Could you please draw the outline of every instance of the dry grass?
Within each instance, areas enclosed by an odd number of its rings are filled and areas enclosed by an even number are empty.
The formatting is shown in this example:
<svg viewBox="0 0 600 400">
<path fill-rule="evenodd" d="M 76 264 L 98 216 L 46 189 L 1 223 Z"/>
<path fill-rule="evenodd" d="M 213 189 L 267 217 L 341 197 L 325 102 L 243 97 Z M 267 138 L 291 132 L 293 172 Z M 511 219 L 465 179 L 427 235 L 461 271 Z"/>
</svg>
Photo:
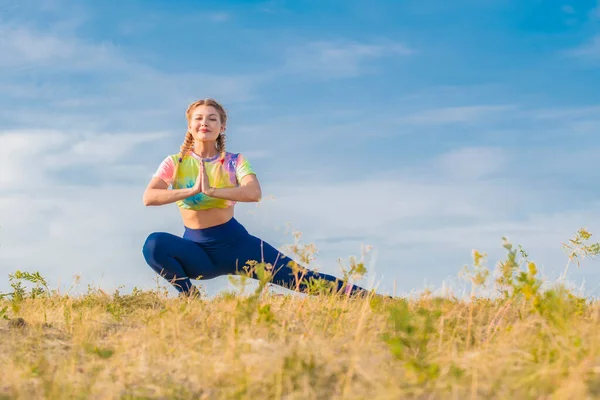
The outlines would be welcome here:
<svg viewBox="0 0 600 400">
<path fill-rule="evenodd" d="M 76 299 L 60 296 L 22 300 L 18 314 L 26 326 L 4 321 L 0 327 L 0 361 L 2 368 L 0 397 L 20 399 L 120 398 L 209 399 L 284 399 L 511 398 L 586 398 L 600 394 L 600 330 L 598 305 L 580 305 L 565 315 L 567 325 L 552 324 L 544 317 L 530 311 L 525 302 L 507 302 L 478 299 L 472 305 L 455 300 L 423 297 L 411 301 L 399 300 L 336 298 L 331 296 L 295 297 L 262 296 L 248 314 L 249 298 L 227 296 L 211 300 L 193 299 L 170 299 L 158 293 L 146 292 L 127 296 L 92 294 Z M 468 321 L 472 319 L 471 337 L 467 337 Z"/>
<path fill-rule="evenodd" d="M 473 283 L 472 298 L 434 297 L 426 293 L 410 299 L 391 299 L 379 297 L 352 298 L 323 294 L 311 296 L 274 296 L 264 290 L 245 296 L 226 294 L 213 299 L 168 298 L 163 291 L 134 291 L 131 295 L 109 294 L 93 290 L 83 296 L 73 297 L 42 288 L 36 292 L 18 291 L 0 301 L 0 399 L 397 399 L 583 399 L 600 397 L 600 305 L 575 296 L 561 286 L 541 287 L 532 262 L 522 271 L 514 250 L 509 245 L 507 260 L 501 263 L 495 285 L 501 295 L 491 298 L 476 295 L 480 287 L 489 284 L 480 253 L 474 253 L 474 268 L 466 274 Z"/>
</svg>

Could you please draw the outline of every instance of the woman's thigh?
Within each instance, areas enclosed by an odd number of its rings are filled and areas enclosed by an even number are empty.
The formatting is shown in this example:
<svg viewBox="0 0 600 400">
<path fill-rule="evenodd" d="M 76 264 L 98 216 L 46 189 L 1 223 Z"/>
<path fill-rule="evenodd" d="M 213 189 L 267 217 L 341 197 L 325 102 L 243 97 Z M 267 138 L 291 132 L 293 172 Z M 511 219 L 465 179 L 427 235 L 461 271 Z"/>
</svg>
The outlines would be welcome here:
<svg viewBox="0 0 600 400">
<path fill-rule="evenodd" d="M 218 268 L 229 273 L 234 274 L 239 272 L 244 274 L 244 267 L 254 262 L 270 264 L 273 268 L 274 277 L 271 282 L 290 288 L 296 288 L 299 283 L 297 279 L 303 279 L 308 280 L 311 278 L 323 279 L 331 281 L 335 281 L 336 277 L 326 274 L 317 273 L 295 263 L 293 259 L 278 250 L 269 243 L 255 236 L 248 234 L 229 247 L 227 251 L 223 251 L 218 254 L 209 253 Z M 295 271 L 292 265 L 298 265 L 299 269 Z M 256 274 L 252 274 L 252 277 L 257 278 Z"/>
<path fill-rule="evenodd" d="M 173 259 L 180 265 L 188 277 L 192 279 L 209 279 L 214 278 L 220 275 L 220 271 L 215 266 L 205 250 L 197 243 L 169 233 L 162 233 L 156 240 L 157 252 L 161 253 L 163 257 L 168 257 Z"/>
</svg>

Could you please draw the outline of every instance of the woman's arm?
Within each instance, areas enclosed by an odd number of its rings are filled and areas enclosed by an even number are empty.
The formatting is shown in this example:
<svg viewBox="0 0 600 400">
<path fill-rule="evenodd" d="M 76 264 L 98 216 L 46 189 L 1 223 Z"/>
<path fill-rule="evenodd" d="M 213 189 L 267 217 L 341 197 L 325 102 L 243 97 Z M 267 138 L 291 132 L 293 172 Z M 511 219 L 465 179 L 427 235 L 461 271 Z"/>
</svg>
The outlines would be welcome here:
<svg viewBox="0 0 600 400">
<path fill-rule="evenodd" d="M 191 188 L 169 190 L 168 185 L 165 181 L 157 177 L 154 177 L 147 186 L 143 196 L 143 202 L 145 206 L 155 206 L 168 204 L 193 196 L 199 192 L 197 187 L 195 186 Z"/>
<path fill-rule="evenodd" d="M 211 197 L 223 199 L 240 202 L 260 202 L 262 195 L 260 184 L 255 174 L 249 174 L 242 178 L 239 187 L 227 188 L 214 188 L 212 187 L 208 189 L 206 194 Z"/>
</svg>

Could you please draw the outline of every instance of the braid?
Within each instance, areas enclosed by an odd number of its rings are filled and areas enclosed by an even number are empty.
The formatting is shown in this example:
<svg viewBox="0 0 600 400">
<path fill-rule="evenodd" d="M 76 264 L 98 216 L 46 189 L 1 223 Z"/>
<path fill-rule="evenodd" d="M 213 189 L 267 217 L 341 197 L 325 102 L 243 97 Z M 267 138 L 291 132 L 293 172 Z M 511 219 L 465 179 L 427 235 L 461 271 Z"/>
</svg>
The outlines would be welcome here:
<svg viewBox="0 0 600 400">
<path fill-rule="evenodd" d="M 172 179 L 173 184 L 174 183 L 178 170 L 178 168 L 183 159 L 184 156 L 192 150 L 194 144 L 194 140 L 192 134 L 188 131 L 185 136 L 183 143 L 180 148 L 177 158 Z"/>
<path fill-rule="evenodd" d="M 182 161 L 180 160 L 189 152 L 193 149 L 194 142 L 193 135 L 188 131 L 186 134 L 185 138 L 181 147 L 180 146 L 180 151 L 178 155 L 178 161 Z"/>
<path fill-rule="evenodd" d="M 216 140 L 216 145 L 217 151 L 223 155 L 224 152 L 225 154 L 226 148 L 226 137 L 225 133 L 220 133 Z"/>
</svg>

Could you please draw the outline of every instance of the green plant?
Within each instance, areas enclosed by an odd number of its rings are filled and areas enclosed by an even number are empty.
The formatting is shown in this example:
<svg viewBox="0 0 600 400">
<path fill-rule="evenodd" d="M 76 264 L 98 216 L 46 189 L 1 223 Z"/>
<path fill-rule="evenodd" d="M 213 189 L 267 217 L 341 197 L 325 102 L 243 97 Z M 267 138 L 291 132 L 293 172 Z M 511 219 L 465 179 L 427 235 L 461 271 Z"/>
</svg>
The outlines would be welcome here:
<svg viewBox="0 0 600 400">
<path fill-rule="evenodd" d="M 572 239 L 568 239 L 568 243 L 562 243 L 563 250 L 567 253 L 569 260 L 565 268 L 562 278 L 566 277 L 566 276 L 570 263 L 574 261 L 579 267 L 582 260 L 587 257 L 592 258 L 598 256 L 600 253 L 600 243 L 598 242 L 589 244 L 585 243 L 593 236 L 590 232 L 584 228 L 580 228 Z"/>
<path fill-rule="evenodd" d="M 423 384 L 439 377 L 440 369 L 438 364 L 430 360 L 429 353 L 429 343 L 436 337 L 436 322 L 442 314 L 438 308 L 431 309 L 419 305 L 413 311 L 407 300 L 402 299 L 390 308 L 388 320 L 392 328 L 381 336 L 383 341 L 387 343 L 392 353 L 398 360 L 402 360 L 406 369 L 415 375 L 417 384 Z"/>
</svg>

